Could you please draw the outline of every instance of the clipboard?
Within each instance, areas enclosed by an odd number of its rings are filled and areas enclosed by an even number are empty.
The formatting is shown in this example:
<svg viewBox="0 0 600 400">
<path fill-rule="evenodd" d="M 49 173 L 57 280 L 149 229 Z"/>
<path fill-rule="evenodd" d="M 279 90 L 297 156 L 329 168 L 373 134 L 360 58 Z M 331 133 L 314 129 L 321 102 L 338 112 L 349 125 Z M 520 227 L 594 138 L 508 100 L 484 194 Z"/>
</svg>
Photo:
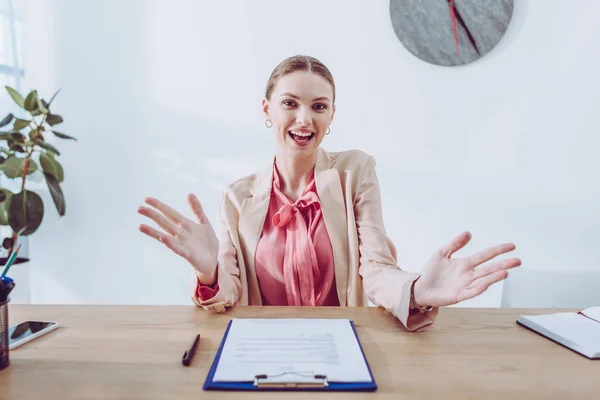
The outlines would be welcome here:
<svg viewBox="0 0 600 400">
<path fill-rule="evenodd" d="M 243 391 L 357 391 L 367 391 L 371 392 L 377 390 L 377 384 L 374 378 L 369 364 L 359 339 L 354 322 L 350 321 L 351 326 L 356 338 L 359 347 L 369 373 L 371 380 L 370 382 L 330 382 L 325 375 L 315 375 L 311 376 L 303 375 L 293 372 L 285 375 L 289 375 L 289 379 L 282 380 L 281 374 L 275 377 L 271 377 L 264 374 L 256 374 L 253 381 L 235 382 L 218 382 L 213 380 L 228 333 L 232 324 L 232 320 L 230 320 L 227 327 L 203 386 L 203 390 L 207 391 L 216 390 Z"/>
</svg>

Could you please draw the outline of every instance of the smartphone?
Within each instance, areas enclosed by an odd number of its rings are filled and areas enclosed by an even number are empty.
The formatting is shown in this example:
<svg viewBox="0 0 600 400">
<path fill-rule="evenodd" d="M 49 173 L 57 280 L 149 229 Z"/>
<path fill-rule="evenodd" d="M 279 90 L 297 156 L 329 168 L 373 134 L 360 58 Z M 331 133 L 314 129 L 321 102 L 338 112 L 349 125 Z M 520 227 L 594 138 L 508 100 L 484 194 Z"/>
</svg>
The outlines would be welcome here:
<svg viewBox="0 0 600 400">
<path fill-rule="evenodd" d="M 31 321 L 25 321 L 16 325 L 10 326 L 8 332 L 9 350 L 13 349 L 57 328 L 58 324 L 55 322 Z"/>
</svg>

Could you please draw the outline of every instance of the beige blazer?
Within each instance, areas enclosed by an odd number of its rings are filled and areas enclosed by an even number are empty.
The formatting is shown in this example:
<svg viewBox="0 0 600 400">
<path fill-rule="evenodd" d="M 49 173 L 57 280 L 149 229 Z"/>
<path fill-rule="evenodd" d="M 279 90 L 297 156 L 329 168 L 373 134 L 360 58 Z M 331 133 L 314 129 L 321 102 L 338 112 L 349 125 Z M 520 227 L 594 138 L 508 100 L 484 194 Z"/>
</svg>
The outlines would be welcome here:
<svg viewBox="0 0 600 400">
<path fill-rule="evenodd" d="M 385 232 L 379 186 L 373 157 L 363 152 L 355 150 L 333 153 L 319 149 L 315 169 L 315 179 L 325 225 L 330 237 L 333 253 L 336 284 L 340 306 L 369 306 L 368 300 L 392 313 L 410 330 L 419 330 L 432 323 L 438 312 L 437 308 L 426 314 L 409 315 L 411 286 L 420 274 L 403 271 L 397 266 L 395 247 Z M 223 194 L 219 208 L 217 232 L 220 246 L 217 271 L 219 291 L 213 298 L 203 301 L 196 296 L 197 279 L 194 275 L 192 300 L 198 305 L 208 310 L 220 312 L 236 305 L 262 305 L 261 297 L 254 264 L 255 254 L 268 209 L 272 187 L 273 163 L 262 172 L 251 175 L 233 182 Z"/>
</svg>

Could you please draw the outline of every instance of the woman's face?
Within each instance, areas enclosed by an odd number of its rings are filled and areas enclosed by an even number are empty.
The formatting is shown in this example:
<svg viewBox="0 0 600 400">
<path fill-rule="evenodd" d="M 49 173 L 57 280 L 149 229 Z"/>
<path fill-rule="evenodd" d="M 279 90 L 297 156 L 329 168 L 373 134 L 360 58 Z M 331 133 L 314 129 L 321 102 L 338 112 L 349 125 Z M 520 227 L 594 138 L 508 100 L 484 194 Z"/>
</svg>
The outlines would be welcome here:
<svg viewBox="0 0 600 400">
<path fill-rule="evenodd" d="M 315 154 L 324 137 L 326 131 L 333 119 L 335 111 L 333 103 L 333 89 L 330 83 L 324 78 L 317 74 L 305 71 L 299 71 L 280 77 L 272 91 L 270 100 L 263 100 L 263 111 L 267 120 L 272 122 L 278 149 L 284 156 L 292 158 L 303 158 Z"/>
</svg>

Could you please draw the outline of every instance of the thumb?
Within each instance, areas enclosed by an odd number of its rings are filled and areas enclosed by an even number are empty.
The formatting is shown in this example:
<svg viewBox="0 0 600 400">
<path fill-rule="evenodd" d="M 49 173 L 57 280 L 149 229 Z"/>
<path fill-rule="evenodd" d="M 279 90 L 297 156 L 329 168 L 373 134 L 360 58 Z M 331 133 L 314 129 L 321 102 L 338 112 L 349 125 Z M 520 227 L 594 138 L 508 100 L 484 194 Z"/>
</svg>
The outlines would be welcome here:
<svg viewBox="0 0 600 400">
<path fill-rule="evenodd" d="M 462 248 L 470 241 L 471 237 L 470 232 L 466 231 L 458 235 L 447 245 L 442 249 L 442 255 L 446 258 L 450 258 L 454 253 Z"/>
<path fill-rule="evenodd" d="M 191 207 L 194 214 L 200 223 L 205 223 L 207 219 L 200 202 L 194 194 L 189 194 L 188 197 L 188 201 Z"/>
</svg>

